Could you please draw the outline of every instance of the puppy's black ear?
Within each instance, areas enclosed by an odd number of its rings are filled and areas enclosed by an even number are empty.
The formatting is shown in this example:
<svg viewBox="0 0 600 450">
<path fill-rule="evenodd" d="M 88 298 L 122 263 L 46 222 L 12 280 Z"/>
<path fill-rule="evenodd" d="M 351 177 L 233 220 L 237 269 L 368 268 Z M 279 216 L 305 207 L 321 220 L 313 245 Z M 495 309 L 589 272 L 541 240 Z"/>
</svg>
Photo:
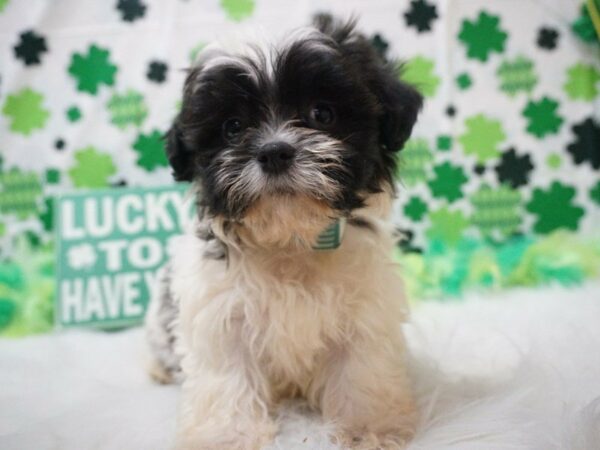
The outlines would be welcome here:
<svg viewBox="0 0 600 450">
<path fill-rule="evenodd" d="M 363 35 L 356 31 L 356 19 L 340 20 L 327 13 L 320 13 L 313 16 L 313 26 L 323 33 L 334 39 L 348 59 L 354 62 L 355 69 L 363 78 L 376 98 L 382 110 L 380 118 L 380 145 L 390 152 L 399 151 L 410 136 L 418 114 L 422 106 L 422 97 L 416 89 L 400 80 L 400 74 L 401 66 L 394 62 L 388 62 L 380 55 L 370 41 Z"/>
<path fill-rule="evenodd" d="M 380 119 L 380 144 L 390 152 L 400 151 L 410 136 L 423 102 L 421 94 L 412 86 L 400 81 L 398 71 L 389 63 L 381 64 L 372 82 L 373 89 L 383 109 L 382 115 Z"/>
<path fill-rule="evenodd" d="M 184 142 L 182 132 L 178 124 L 178 119 L 177 119 L 165 136 L 166 146 L 166 154 L 173 171 L 174 178 L 178 181 L 192 181 L 194 173 L 193 154 Z"/>
</svg>

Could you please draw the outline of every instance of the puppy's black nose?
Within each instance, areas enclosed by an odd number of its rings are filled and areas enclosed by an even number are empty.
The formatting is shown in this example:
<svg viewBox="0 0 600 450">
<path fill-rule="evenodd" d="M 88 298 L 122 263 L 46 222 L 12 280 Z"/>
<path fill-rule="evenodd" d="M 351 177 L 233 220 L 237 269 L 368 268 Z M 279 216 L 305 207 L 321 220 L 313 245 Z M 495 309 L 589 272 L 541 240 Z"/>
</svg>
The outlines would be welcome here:
<svg viewBox="0 0 600 450">
<path fill-rule="evenodd" d="M 259 150 L 256 156 L 256 158 L 264 172 L 274 174 L 280 173 L 288 169 L 292 165 L 296 152 L 296 150 L 290 145 L 284 142 L 274 142 L 263 145 Z"/>
</svg>

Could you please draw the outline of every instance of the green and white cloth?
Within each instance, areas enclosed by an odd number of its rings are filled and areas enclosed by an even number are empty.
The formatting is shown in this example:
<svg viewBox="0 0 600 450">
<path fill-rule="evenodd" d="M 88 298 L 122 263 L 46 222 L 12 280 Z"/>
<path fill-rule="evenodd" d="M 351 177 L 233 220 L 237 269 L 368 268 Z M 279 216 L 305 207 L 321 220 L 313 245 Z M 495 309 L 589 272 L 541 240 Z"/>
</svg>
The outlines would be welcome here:
<svg viewBox="0 0 600 450">
<path fill-rule="evenodd" d="M 348 0 L 283 2 L 278 0 L 116 0 L 112 1 L 44 0 L 0 0 L 0 259 L 0 325 L 15 326 L 14 317 L 43 316 L 42 322 L 24 321 L 15 333 L 42 330 L 49 321 L 52 277 L 52 196 L 73 190 L 124 186 L 148 187 L 172 184 L 161 138 L 178 109 L 185 70 L 205 43 L 243 28 L 261 27 L 269 34 L 283 35 L 287 30 L 307 23 L 314 12 L 326 10 L 340 16 L 358 15 L 361 27 L 385 56 L 405 59 L 403 78 L 415 84 L 426 97 L 426 105 L 413 136 L 399 157 L 399 199 L 394 208 L 394 220 L 407 237 L 403 245 L 410 253 L 400 256 L 414 293 L 421 296 L 456 293 L 471 285 L 502 286 L 557 280 L 575 281 L 598 272 L 600 210 L 600 45 L 584 3 L 573 0 Z M 555 257 L 555 248 L 561 248 L 563 257 Z"/>
</svg>

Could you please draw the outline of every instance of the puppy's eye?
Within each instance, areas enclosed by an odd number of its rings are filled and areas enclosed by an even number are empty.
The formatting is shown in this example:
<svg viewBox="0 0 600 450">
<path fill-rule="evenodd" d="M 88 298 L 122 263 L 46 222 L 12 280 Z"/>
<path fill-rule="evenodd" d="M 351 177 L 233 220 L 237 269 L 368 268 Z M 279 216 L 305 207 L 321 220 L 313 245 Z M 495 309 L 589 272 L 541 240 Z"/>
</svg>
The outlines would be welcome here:
<svg viewBox="0 0 600 450">
<path fill-rule="evenodd" d="M 240 134 L 243 130 L 243 126 L 241 120 L 237 118 L 230 118 L 223 123 L 223 133 L 226 139 L 233 139 Z"/>
<path fill-rule="evenodd" d="M 309 116 L 309 122 L 311 126 L 321 127 L 325 127 L 329 126 L 333 123 L 335 119 L 335 115 L 334 111 L 332 107 L 328 105 L 320 103 L 318 103 L 312 107 Z"/>
</svg>

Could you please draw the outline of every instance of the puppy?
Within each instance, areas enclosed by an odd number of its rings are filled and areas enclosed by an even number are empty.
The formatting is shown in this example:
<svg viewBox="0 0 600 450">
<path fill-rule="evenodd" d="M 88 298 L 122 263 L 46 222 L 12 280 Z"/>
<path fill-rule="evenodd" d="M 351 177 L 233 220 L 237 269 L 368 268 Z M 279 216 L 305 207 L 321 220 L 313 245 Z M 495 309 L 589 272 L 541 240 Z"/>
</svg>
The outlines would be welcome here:
<svg viewBox="0 0 600 450">
<path fill-rule="evenodd" d="M 423 100 L 416 90 L 400 81 L 394 65 L 386 63 L 350 22 L 339 23 L 328 16 L 319 16 L 312 27 L 292 33 L 278 46 L 250 46 L 237 53 L 214 47 L 206 48 L 185 81 L 182 109 L 168 134 L 167 152 L 176 180 L 192 182 L 197 189 L 198 217 L 192 233 L 179 239 L 147 317 L 147 333 L 154 358 L 152 372 L 159 381 L 183 381 L 177 441 L 178 449 L 211 450 L 255 450 L 271 442 L 277 430 L 272 414 L 282 399 L 300 396 L 336 428 L 335 440 L 344 448 L 401 449 L 414 432 L 416 413 L 405 363 L 405 342 L 400 328 L 407 315 L 401 279 L 391 258 L 394 242 L 389 218 L 394 189 L 395 157 L 411 133 Z"/>
</svg>

